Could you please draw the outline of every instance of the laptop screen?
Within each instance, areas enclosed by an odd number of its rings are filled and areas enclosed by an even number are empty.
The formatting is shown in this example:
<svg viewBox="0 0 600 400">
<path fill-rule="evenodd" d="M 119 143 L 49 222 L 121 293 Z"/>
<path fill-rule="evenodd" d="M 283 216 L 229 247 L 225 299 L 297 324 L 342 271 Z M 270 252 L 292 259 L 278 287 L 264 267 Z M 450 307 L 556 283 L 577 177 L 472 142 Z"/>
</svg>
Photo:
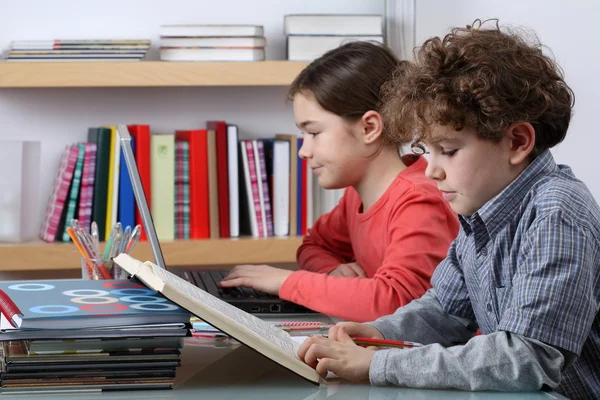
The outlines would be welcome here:
<svg viewBox="0 0 600 400">
<path fill-rule="evenodd" d="M 126 165 L 131 181 L 136 202 L 142 219 L 142 223 L 151 246 L 155 262 L 161 268 L 166 269 L 163 254 L 158 239 L 151 214 L 148 205 L 135 159 L 131 144 L 131 138 L 127 126 L 123 125 L 118 125 L 117 130 Z"/>
</svg>

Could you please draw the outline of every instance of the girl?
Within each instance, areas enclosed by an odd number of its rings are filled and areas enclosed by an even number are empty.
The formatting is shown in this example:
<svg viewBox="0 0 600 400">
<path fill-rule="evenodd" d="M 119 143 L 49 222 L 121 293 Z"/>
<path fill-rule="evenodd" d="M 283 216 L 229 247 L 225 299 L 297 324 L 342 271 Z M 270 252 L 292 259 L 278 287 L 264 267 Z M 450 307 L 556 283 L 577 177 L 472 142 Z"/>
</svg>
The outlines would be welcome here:
<svg viewBox="0 0 600 400">
<path fill-rule="evenodd" d="M 458 232 L 458 218 L 442 197 L 434 182 L 425 177 L 426 160 L 421 156 L 414 155 L 400 156 L 400 146 L 411 141 L 409 137 L 399 139 L 383 126 L 380 110 L 380 88 L 395 72 L 401 75 L 406 62 L 400 62 L 390 50 L 382 46 L 366 42 L 353 42 L 330 51 L 306 67 L 292 83 L 288 96 L 293 102 L 295 120 L 305 139 L 298 155 L 307 160 L 320 185 L 326 189 L 347 188 L 340 202 L 331 212 L 320 217 L 309 231 L 297 253 L 297 260 L 301 270 L 295 272 L 264 265 L 237 265 L 221 283 L 222 287 L 245 286 L 276 295 L 324 314 L 352 321 L 369 321 L 390 313 L 414 299 L 421 297 L 430 286 L 429 281 L 435 267 L 445 256 L 451 242 Z"/>
</svg>

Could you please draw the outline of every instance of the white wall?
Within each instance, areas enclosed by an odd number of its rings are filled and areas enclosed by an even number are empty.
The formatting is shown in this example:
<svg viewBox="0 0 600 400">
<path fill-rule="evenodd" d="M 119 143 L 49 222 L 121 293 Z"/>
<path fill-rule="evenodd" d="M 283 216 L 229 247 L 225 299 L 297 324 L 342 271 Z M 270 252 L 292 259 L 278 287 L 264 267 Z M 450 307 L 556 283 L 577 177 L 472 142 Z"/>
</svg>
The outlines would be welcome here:
<svg viewBox="0 0 600 400">
<path fill-rule="evenodd" d="M 0 139 L 42 140 L 41 196 L 33 207 L 41 221 L 61 152 L 65 145 L 86 139 L 87 127 L 120 123 L 149 123 L 153 132 L 170 132 L 181 129 L 205 126 L 205 120 L 222 119 L 238 125 L 242 138 L 270 137 L 279 132 L 296 132 L 291 107 L 285 103 L 285 88 L 200 87 L 196 88 L 6 89 L 0 89 Z M 97 2 L 68 0 L 35 0 L 24 2 L 0 0 L 0 49 L 5 50 L 12 40 L 45 39 L 141 37 L 152 39 L 154 48 L 158 43 L 158 31 L 161 24 L 191 23 L 236 24 L 264 24 L 268 59 L 285 59 L 285 47 L 283 28 L 283 15 L 295 13 L 357 13 L 384 14 L 384 1 L 362 0 L 314 0 L 292 1 L 266 0 L 232 0 L 218 1 L 196 0 L 145 1 L 139 0 L 106 0 Z"/>
<path fill-rule="evenodd" d="M 574 115 L 566 139 L 553 150 L 556 161 L 571 166 L 578 178 L 587 184 L 598 202 L 600 199 L 600 179 L 598 179 L 598 153 L 600 149 L 600 135 L 597 128 L 600 111 L 597 95 L 600 91 L 600 82 L 597 78 L 600 62 L 600 34 L 596 29 L 597 19 L 600 14 L 600 2 L 588 0 L 485 0 L 449 0 L 445 1 L 431 0 L 416 0 L 416 40 L 417 46 L 429 37 L 446 34 L 450 27 L 470 24 L 476 19 L 499 18 L 501 23 L 531 28 L 536 31 L 542 43 L 549 47 L 565 73 L 566 81 L 575 93 L 575 102 Z"/>
</svg>

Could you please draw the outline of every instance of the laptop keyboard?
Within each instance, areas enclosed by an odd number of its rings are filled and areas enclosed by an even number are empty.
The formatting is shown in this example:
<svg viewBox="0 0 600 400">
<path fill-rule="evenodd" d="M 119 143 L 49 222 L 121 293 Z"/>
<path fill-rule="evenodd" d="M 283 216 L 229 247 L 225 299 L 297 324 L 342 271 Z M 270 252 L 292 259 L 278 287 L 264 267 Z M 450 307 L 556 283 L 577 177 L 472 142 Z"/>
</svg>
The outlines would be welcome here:
<svg viewBox="0 0 600 400">
<path fill-rule="evenodd" d="M 246 298 L 250 299 L 263 298 L 261 299 L 277 298 L 277 296 L 258 291 L 248 287 L 224 288 L 219 287 L 218 283 L 230 272 L 226 270 L 212 270 L 208 271 L 198 270 L 191 270 L 189 271 L 182 271 L 179 275 L 187 281 L 204 290 L 213 294 L 218 293 L 222 299 L 242 299 Z"/>
</svg>

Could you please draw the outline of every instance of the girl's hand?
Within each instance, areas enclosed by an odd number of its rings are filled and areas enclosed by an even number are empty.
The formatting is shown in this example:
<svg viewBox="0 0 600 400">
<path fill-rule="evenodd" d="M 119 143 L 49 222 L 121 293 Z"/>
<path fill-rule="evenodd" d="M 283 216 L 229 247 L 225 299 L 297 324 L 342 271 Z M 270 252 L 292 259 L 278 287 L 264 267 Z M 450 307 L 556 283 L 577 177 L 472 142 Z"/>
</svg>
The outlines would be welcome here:
<svg viewBox="0 0 600 400">
<path fill-rule="evenodd" d="M 283 283 L 293 271 L 273 267 L 266 265 L 238 265 L 232 269 L 230 273 L 221 281 L 219 285 L 224 288 L 244 286 L 252 288 L 256 290 L 275 295 L 279 295 L 279 291 Z"/>
<path fill-rule="evenodd" d="M 330 328 L 328 333 L 328 337 L 333 340 L 337 341 L 341 341 L 341 338 L 348 336 L 353 337 L 362 337 L 380 339 L 384 339 L 384 338 L 380 331 L 371 325 L 353 322 L 340 322 Z"/>
<path fill-rule="evenodd" d="M 314 368 L 324 378 L 329 370 L 339 377 L 356 382 L 368 381 L 370 365 L 374 354 L 376 350 L 373 348 L 364 348 L 355 344 L 342 327 L 338 331 L 338 341 L 320 336 L 312 336 L 302 343 L 298 351 L 298 355 L 305 363 Z"/>
<path fill-rule="evenodd" d="M 360 265 L 356 263 L 349 263 L 345 264 L 342 264 L 328 274 L 331 276 L 352 277 L 360 277 L 365 278 L 367 277 L 364 271 Z"/>
</svg>

